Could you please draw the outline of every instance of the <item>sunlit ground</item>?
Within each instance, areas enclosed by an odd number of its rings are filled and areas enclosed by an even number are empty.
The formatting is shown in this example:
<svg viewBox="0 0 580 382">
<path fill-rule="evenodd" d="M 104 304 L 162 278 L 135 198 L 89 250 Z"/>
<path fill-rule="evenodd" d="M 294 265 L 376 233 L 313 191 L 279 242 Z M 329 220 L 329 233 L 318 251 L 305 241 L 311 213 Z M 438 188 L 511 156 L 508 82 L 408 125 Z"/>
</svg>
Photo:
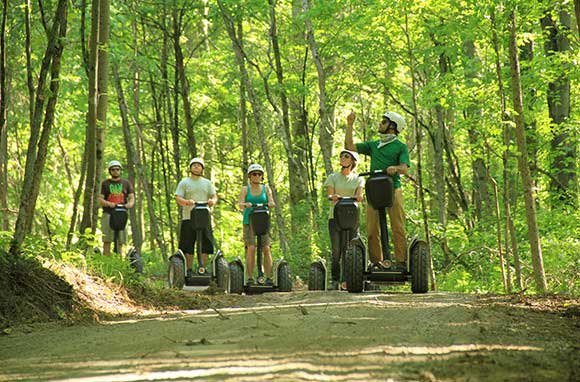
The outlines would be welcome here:
<svg viewBox="0 0 580 382">
<path fill-rule="evenodd" d="M 416 296 L 408 294 L 372 294 L 354 295 L 336 292 L 332 293 L 273 294 L 261 297 L 249 297 L 242 302 L 250 307 L 194 311 L 150 317 L 145 319 L 112 321 L 105 324 L 55 329 L 0 338 L 0 381 L 37 380 L 90 382 L 203 380 L 228 381 L 486 381 L 568 380 L 574 369 L 573 343 L 579 338 L 577 333 L 566 338 L 568 328 L 550 316 L 529 315 L 498 308 L 480 309 L 470 296 L 435 294 Z"/>
</svg>

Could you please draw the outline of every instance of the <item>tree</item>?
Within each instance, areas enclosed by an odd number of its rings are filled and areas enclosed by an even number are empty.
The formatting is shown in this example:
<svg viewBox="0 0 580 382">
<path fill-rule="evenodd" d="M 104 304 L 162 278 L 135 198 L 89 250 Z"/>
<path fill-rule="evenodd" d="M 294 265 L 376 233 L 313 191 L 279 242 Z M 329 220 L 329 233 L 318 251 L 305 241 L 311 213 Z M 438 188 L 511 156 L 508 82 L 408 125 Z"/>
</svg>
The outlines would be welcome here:
<svg viewBox="0 0 580 382">
<path fill-rule="evenodd" d="M 24 182 L 22 189 L 20 206 L 15 227 L 14 237 L 11 244 L 10 251 L 14 255 L 18 254 L 25 237 L 30 232 L 39 190 L 40 182 L 44 168 L 50 135 L 53 124 L 55 109 L 58 97 L 60 68 L 64 42 L 67 29 L 67 10 L 68 2 L 64 0 L 59 0 L 55 13 L 39 75 L 35 93 L 34 111 L 30 123 L 31 135 L 28 144 Z M 50 73 L 50 81 L 46 80 Z M 48 100 L 45 99 L 48 93 Z"/>
<path fill-rule="evenodd" d="M 519 153 L 518 160 L 518 165 L 523 185 L 524 198 L 526 211 L 526 216 L 528 232 L 528 237 L 531 248 L 536 286 L 540 292 L 545 293 L 547 288 L 537 221 L 536 207 L 529 167 L 528 163 L 527 144 L 525 139 L 524 124 L 524 116 L 519 63 L 517 41 L 516 24 L 516 12 L 514 8 L 510 13 L 510 35 L 509 46 L 512 92 L 512 101 L 515 113 L 514 117 L 515 121 L 517 145 Z"/>
</svg>

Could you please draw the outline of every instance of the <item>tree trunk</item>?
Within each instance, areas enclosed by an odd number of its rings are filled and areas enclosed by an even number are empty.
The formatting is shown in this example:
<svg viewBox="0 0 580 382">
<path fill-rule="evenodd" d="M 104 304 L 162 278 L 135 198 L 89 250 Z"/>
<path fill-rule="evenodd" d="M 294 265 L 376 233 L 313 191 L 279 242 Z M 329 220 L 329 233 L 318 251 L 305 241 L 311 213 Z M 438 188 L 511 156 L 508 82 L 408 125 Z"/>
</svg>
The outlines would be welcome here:
<svg viewBox="0 0 580 382">
<path fill-rule="evenodd" d="M 509 48 L 510 58 L 513 105 L 515 113 L 516 137 L 519 152 L 518 161 L 524 192 L 524 196 L 526 211 L 526 217 L 528 229 L 528 237 L 530 244 L 532 255 L 532 259 L 537 290 L 544 294 L 547 290 L 547 285 L 544 270 L 543 261 L 538 228 L 535 203 L 528 161 L 526 139 L 525 141 L 523 102 L 522 95 L 516 31 L 516 12 L 512 9 L 510 17 L 510 35 Z"/>
<path fill-rule="evenodd" d="M 97 75 L 96 79 L 97 89 L 97 101 L 96 116 L 97 120 L 96 141 L 96 166 L 94 190 L 93 211 L 93 217 L 92 221 L 96 223 L 99 209 L 98 196 L 100 193 L 101 173 L 105 143 L 105 134 L 107 127 L 108 95 L 109 63 L 108 53 L 109 49 L 110 15 L 110 0 L 99 0 L 99 20 L 98 43 L 97 66 Z M 92 228 L 94 233 L 97 225 L 95 223 Z"/>
<path fill-rule="evenodd" d="M 306 197 L 307 193 L 307 182 L 305 182 L 307 172 L 305 166 L 305 161 L 298 160 L 294 152 L 292 138 L 290 131 L 289 103 L 288 98 L 284 89 L 284 76 L 278 39 L 276 15 L 276 8 L 277 0 L 269 0 L 270 8 L 270 34 L 275 62 L 275 68 L 279 90 L 279 95 L 281 104 L 282 120 L 281 136 L 287 159 L 287 166 L 289 177 L 290 198 L 291 208 Z"/>
<path fill-rule="evenodd" d="M 131 134 L 128 113 L 127 106 L 118 70 L 118 66 L 114 64 L 113 71 L 120 113 L 121 117 L 126 154 L 126 165 L 129 181 L 136 187 L 138 183 L 138 179 L 136 175 L 136 167 L 139 166 L 139 159 L 134 146 Z M 129 211 L 133 245 L 140 254 L 143 241 L 143 233 L 141 230 L 142 224 L 137 213 L 136 207 L 129 210 Z M 137 201 L 137 193 L 134 194 Z"/>
<path fill-rule="evenodd" d="M 98 67 L 97 63 L 98 57 L 100 0 L 93 0 L 91 14 L 91 33 L 89 42 L 88 66 L 87 70 L 89 86 L 88 93 L 88 108 L 86 134 L 87 138 L 85 142 L 86 162 L 87 167 L 83 200 L 83 213 L 80 226 L 80 231 L 81 235 L 85 233 L 88 228 L 90 228 L 90 233 L 94 232 L 95 222 L 94 220 L 93 207 L 97 198 L 95 194 L 95 189 L 98 177 L 97 172 L 97 162 L 96 158 L 97 142 L 97 114 L 98 94 L 97 83 Z"/>
<path fill-rule="evenodd" d="M 577 25 L 577 31 L 579 34 L 580 37 L 580 0 L 574 0 L 574 6 L 576 19 Z"/>
<path fill-rule="evenodd" d="M 55 14 L 40 72 L 35 94 L 34 112 L 30 127 L 31 135 L 28 147 L 22 195 L 12 243 L 9 251 L 16 256 L 19 252 L 25 237 L 31 230 L 35 207 L 47 153 L 49 140 L 54 118 L 54 112 L 58 95 L 60 66 L 60 60 L 62 55 L 64 39 L 66 35 L 67 19 L 67 8 L 68 2 L 64 0 L 59 0 Z M 50 71 L 50 88 L 46 90 L 48 72 Z M 49 95 L 45 109 L 44 104 L 47 91 Z"/>
<path fill-rule="evenodd" d="M 326 73 L 323 67 L 321 58 L 318 53 L 318 48 L 310 18 L 307 15 L 304 19 L 307 32 L 307 38 L 311 52 L 313 61 L 316 67 L 318 76 L 319 98 L 319 114 L 320 118 L 319 135 L 319 145 L 321 149 L 326 175 L 327 176 L 333 173 L 332 160 L 332 153 L 334 128 L 330 110 L 327 100 L 326 87 Z M 303 0 L 302 4 L 303 8 L 303 12 L 307 14 L 310 10 L 309 0 Z"/>
<path fill-rule="evenodd" d="M 555 200 L 564 202 L 574 207 L 576 206 L 578 197 L 578 185 L 576 161 L 577 157 L 577 138 L 574 132 L 575 126 L 570 126 L 570 80 L 567 73 L 571 70 L 567 64 L 555 64 L 552 68 L 558 72 L 557 78 L 552 82 L 548 84 L 547 100 L 552 127 L 553 137 L 551 143 L 551 147 L 553 155 L 551 170 L 554 174 L 551 183 L 551 191 Z M 569 13 L 564 10 L 559 10 L 559 24 L 552 19 L 550 8 L 541 20 L 542 27 L 546 31 L 548 38 L 545 44 L 545 52 L 548 57 L 565 54 L 570 51 L 570 42 L 567 34 L 570 30 L 571 20 Z"/>
<path fill-rule="evenodd" d="M 417 122 L 417 117 L 419 114 L 417 103 L 417 83 L 416 79 L 417 73 L 415 58 L 409 33 L 408 15 L 406 11 L 405 16 L 405 31 L 407 53 L 409 57 L 409 69 L 411 74 L 412 86 L 413 127 L 414 128 L 417 158 L 417 177 L 418 185 L 417 189 L 420 202 L 425 233 L 425 240 L 427 244 L 429 260 L 429 270 L 431 281 L 431 290 L 437 291 L 437 283 L 434 270 L 431 247 L 431 239 L 429 227 L 429 218 L 424 193 L 422 171 L 422 133 Z"/>
<path fill-rule="evenodd" d="M 239 112 L 238 123 L 241 131 L 242 139 L 242 175 L 241 179 L 247 179 L 247 169 L 249 165 L 249 153 L 251 152 L 250 143 L 248 137 L 247 112 L 246 87 L 244 81 L 240 81 L 239 86 L 240 97 L 239 106 L 240 107 Z M 237 28 L 238 38 L 243 50 L 243 23 L 241 19 L 237 23 Z"/>
<path fill-rule="evenodd" d="M 0 34 L 0 229 L 7 232 L 9 228 L 8 207 L 8 200 L 7 196 L 8 190 L 7 164 L 8 160 L 7 141 L 7 83 L 6 79 L 7 67 L 7 60 L 5 39 L 6 35 L 6 26 L 8 15 L 8 0 L 2 0 L 2 18 Z"/>
<path fill-rule="evenodd" d="M 495 65 L 498 87 L 498 93 L 500 100 L 501 108 L 502 133 L 504 148 L 502 155 L 503 179 L 504 186 L 502 194 L 504 213 L 504 232 L 507 268 L 507 277 L 509 290 L 511 291 L 511 282 L 510 249 L 514 259 L 514 264 L 516 272 L 516 282 L 519 290 L 523 290 L 523 282 L 518 251 L 518 245 L 515 226 L 511 217 L 511 207 L 510 194 L 512 191 L 512 178 L 509 164 L 511 155 L 510 148 L 512 140 L 512 134 L 510 130 L 509 117 L 506 109 L 507 101 L 503 77 L 498 35 L 494 9 L 492 8 L 490 19 L 492 26 L 492 44 L 495 54 Z"/>
<path fill-rule="evenodd" d="M 278 201 L 277 190 L 276 184 L 274 183 L 275 175 L 270 157 L 270 150 L 266 141 L 266 137 L 263 125 L 261 107 L 253 88 L 249 74 L 246 68 L 244 54 L 241 47 L 241 43 L 235 33 L 235 26 L 229 13 L 223 4 L 221 0 L 217 1 L 224 20 L 228 34 L 231 40 L 237 63 L 240 69 L 241 81 L 245 82 L 248 96 L 253 112 L 254 119 L 258 130 L 258 135 L 263 153 L 269 185 L 271 189 L 274 200 Z M 288 246 L 285 231 L 285 226 L 282 214 L 280 202 L 275 206 L 277 226 L 280 239 L 280 244 L 282 252 L 287 252 Z"/>
<path fill-rule="evenodd" d="M 174 8 L 173 13 L 173 40 L 176 70 L 176 74 L 179 80 L 178 82 L 183 104 L 187 137 L 187 141 L 190 157 L 192 158 L 197 156 L 197 150 L 195 136 L 193 129 L 193 121 L 191 108 L 191 104 L 189 98 L 189 84 L 186 76 L 182 50 L 180 42 L 181 36 L 181 18 L 182 16 L 180 10 Z"/>
</svg>

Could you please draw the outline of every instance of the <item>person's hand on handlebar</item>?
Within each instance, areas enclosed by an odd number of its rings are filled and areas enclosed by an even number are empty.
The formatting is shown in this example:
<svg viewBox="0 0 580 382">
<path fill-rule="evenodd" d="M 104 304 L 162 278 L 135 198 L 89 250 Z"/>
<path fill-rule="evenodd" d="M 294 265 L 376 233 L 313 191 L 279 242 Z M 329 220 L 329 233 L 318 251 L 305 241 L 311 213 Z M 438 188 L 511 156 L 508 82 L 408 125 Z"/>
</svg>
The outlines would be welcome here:
<svg viewBox="0 0 580 382">
<path fill-rule="evenodd" d="M 336 194 L 331 194 L 333 195 L 328 195 L 328 199 L 334 202 L 338 201 L 341 197 L 340 195 Z"/>
<path fill-rule="evenodd" d="M 399 173 L 399 170 L 397 166 L 390 166 L 386 169 L 386 173 L 391 176 Z"/>
<path fill-rule="evenodd" d="M 207 202 L 208 207 L 211 207 L 215 205 L 215 201 L 213 199 L 209 199 Z"/>
<path fill-rule="evenodd" d="M 269 201 L 271 202 L 267 202 L 269 203 L 267 204 L 269 208 L 273 208 L 277 205 L 272 201 Z"/>
</svg>

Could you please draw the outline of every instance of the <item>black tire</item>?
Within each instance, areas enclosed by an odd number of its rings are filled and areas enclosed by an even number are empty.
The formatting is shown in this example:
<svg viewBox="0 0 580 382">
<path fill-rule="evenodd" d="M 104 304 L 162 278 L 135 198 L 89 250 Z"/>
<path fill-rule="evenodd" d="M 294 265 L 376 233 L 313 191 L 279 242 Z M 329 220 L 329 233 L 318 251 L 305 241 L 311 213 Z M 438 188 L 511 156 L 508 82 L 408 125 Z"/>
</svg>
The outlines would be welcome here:
<svg viewBox="0 0 580 382">
<path fill-rule="evenodd" d="M 143 274 L 144 272 L 144 263 L 142 257 L 136 252 L 135 248 L 131 248 L 127 255 L 130 265 L 135 271 L 136 273 Z"/>
<path fill-rule="evenodd" d="M 364 289 L 364 281 L 363 274 L 364 270 L 363 266 L 364 260 L 364 254 L 361 248 L 356 245 L 350 245 L 346 250 L 344 254 L 344 263 L 345 267 L 344 271 L 344 275 L 347 286 L 347 291 L 351 293 L 361 293 Z"/>
<path fill-rule="evenodd" d="M 182 289 L 185 284 L 184 264 L 182 259 L 175 256 L 170 259 L 168 274 L 168 283 L 170 288 L 178 289 Z"/>
<path fill-rule="evenodd" d="M 229 292 L 230 280 L 230 270 L 227 262 L 223 256 L 219 256 L 215 262 L 215 271 L 214 271 L 217 287 L 224 290 L 226 293 Z"/>
<path fill-rule="evenodd" d="M 292 281 L 288 264 L 287 263 L 283 263 L 279 266 L 278 271 L 278 287 L 281 292 L 290 292 L 292 289 Z"/>
<path fill-rule="evenodd" d="M 417 241 L 411 250 L 411 260 L 410 269 L 412 274 L 411 281 L 411 289 L 413 293 L 427 293 L 428 289 L 429 280 L 428 257 L 428 249 L 426 241 Z"/>
<path fill-rule="evenodd" d="M 233 262 L 229 264 L 230 280 L 230 293 L 235 294 L 242 294 L 244 290 L 243 269 L 238 262 Z"/>
<path fill-rule="evenodd" d="M 310 270 L 308 284 L 308 290 L 325 290 L 325 286 L 326 276 L 325 272 L 322 266 L 317 261 L 311 265 Z"/>
</svg>

